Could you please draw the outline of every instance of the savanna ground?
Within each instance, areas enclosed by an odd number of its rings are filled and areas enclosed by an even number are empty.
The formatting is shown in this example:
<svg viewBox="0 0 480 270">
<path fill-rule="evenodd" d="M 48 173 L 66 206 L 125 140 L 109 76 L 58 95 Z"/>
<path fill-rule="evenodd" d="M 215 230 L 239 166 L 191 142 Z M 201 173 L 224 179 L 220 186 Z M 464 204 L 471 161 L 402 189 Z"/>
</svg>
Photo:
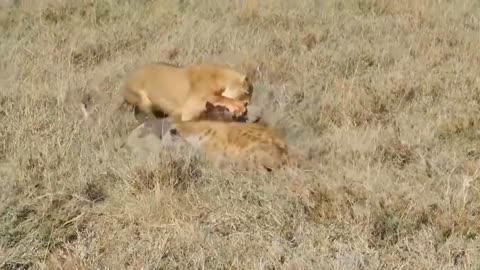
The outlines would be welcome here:
<svg viewBox="0 0 480 270">
<path fill-rule="evenodd" d="M 263 0 L 259 1 L 162 1 L 18 0 L 4 2 L 1 10 L 0 63 L 1 88 L 0 97 L 0 269 L 75 269 L 480 269 L 480 1 L 422 0 L 387 1 L 375 0 L 318 1 Z M 266 120 L 318 166 L 315 171 L 250 175 L 239 172 L 211 168 L 201 155 L 193 152 L 188 156 L 164 151 L 135 163 L 133 156 L 115 151 L 117 143 L 137 124 L 131 112 L 114 112 L 120 101 L 119 91 L 126 73 L 142 63 L 164 61 L 182 65 L 203 61 L 225 63 L 255 77 L 254 104 L 264 106 Z M 84 103 L 93 118 L 84 120 L 79 104 Z"/>
</svg>

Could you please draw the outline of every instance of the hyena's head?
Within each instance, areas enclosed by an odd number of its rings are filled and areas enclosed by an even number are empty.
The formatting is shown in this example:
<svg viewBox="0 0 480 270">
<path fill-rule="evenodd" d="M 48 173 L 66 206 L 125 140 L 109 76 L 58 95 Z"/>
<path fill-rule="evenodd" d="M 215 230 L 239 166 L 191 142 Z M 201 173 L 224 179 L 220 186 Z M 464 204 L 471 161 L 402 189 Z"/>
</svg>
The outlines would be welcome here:
<svg viewBox="0 0 480 270">
<path fill-rule="evenodd" d="M 175 147 L 182 144 L 185 141 L 181 137 L 176 134 L 176 126 L 177 120 L 170 117 L 164 118 L 150 118 L 144 122 L 144 126 L 145 132 L 149 132 L 154 134 L 162 141 L 165 146 L 170 147 Z"/>
<path fill-rule="evenodd" d="M 204 120 L 211 120 L 227 122 L 246 122 L 248 119 L 248 109 L 246 114 L 239 116 L 235 115 L 231 112 L 224 106 L 218 105 L 213 105 L 212 103 L 208 102 L 207 101 L 205 109 L 206 108 L 201 117 Z"/>
<path fill-rule="evenodd" d="M 203 121 L 187 121 L 183 122 L 178 122 L 172 125 L 168 132 L 172 142 L 185 142 L 189 144 L 195 148 L 200 148 L 204 140 L 206 139 L 205 134 L 208 133 L 208 127 L 204 125 Z"/>
</svg>

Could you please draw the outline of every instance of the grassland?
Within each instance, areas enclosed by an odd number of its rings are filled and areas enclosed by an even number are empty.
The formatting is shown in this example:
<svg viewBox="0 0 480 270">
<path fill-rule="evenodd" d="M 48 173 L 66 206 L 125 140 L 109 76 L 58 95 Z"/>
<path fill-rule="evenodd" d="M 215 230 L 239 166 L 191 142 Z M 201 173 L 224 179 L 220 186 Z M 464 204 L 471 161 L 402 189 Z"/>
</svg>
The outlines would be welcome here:
<svg viewBox="0 0 480 270">
<path fill-rule="evenodd" d="M 480 2 L 473 0 L 406 0 L 402 1 L 360 0 L 332 1 L 247 0 L 243 1 L 53 0 L 3 1 L 0 16 L 0 269 L 480 269 Z M 315 171 L 250 175 L 212 168 L 201 155 L 163 152 L 141 158 L 115 151 L 117 145 L 137 123 L 131 113 L 114 111 L 120 102 L 119 93 L 125 74 L 137 66 L 152 61 L 165 61 L 181 65 L 204 61 L 224 63 L 250 74 L 255 80 L 254 104 L 264 106 L 266 121 L 286 137 L 289 143 L 319 165 Z M 79 104 L 84 103 L 93 118 L 84 120 Z"/>
</svg>

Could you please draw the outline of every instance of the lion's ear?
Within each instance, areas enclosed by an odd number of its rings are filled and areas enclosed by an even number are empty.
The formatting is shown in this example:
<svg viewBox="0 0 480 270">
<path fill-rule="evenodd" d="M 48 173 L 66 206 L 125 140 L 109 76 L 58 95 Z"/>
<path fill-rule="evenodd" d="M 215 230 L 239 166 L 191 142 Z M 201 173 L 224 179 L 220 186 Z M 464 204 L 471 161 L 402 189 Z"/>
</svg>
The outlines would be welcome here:
<svg viewBox="0 0 480 270">
<path fill-rule="evenodd" d="M 250 80 L 248 74 L 246 75 L 244 75 L 242 79 L 242 83 L 247 84 L 249 81 Z"/>
</svg>

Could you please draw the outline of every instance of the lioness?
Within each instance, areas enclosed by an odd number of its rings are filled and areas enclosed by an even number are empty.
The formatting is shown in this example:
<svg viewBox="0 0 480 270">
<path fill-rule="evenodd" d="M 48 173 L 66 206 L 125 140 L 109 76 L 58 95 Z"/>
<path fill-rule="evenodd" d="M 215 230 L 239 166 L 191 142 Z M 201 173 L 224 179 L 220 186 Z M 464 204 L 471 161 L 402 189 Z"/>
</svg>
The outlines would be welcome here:
<svg viewBox="0 0 480 270">
<path fill-rule="evenodd" d="M 145 64 L 127 77 L 123 92 L 124 103 L 131 105 L 138 109 L 136 113 L 141 112 L 148 115 L 162 118 L 168 116 L 184 121 L 195 120 L 205 111 L 206 102 L 225 107 L 237 117 L 245 114 L 247 106 L 251 99 L 253 91 L 253 86 L 248 77 L 243 74 L 226 67 L 210 64 L 195 64 L 184 67 L 179 67 L 164 63 Z"/>
</svg>

